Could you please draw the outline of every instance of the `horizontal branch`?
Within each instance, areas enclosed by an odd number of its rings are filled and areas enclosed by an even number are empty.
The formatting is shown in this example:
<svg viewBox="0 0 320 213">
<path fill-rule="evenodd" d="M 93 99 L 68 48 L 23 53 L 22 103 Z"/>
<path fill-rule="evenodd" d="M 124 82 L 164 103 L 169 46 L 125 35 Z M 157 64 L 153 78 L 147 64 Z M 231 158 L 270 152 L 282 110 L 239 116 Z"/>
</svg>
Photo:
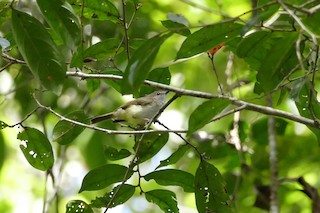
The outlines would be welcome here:
<svg viewBox="0 0 320 213">
<path fill-rule="evenodd" d="M 174 92 L 180 95 L 190 96 L 199 98 L 210 99 L 216 98 L 217 99 L 225 99 L 230 100 L 233 105 L 240 107 L 244 110 L 248 110 L 258 112 L 267 115 L 271 115 L 283 118 L 297 122 L 315 128 L 319 128 L 319 125 L 314 120 L 304 117 L 290 113 L 270 107 L 259 105 L 251 103 L 232 97 L 224 95 L 216 95 L 209 93 L 198 91 L 182 89 L 163 84 L 147 80 L 145 80 L 143 84 L 156 88 L 169 91 Z M 88 74 L 81 72 L 78 71 L 74 72 L 67 72 L 67 76 L 79 77 L 83 79 L 91 78 L 104 79 L 118 80 L 122 80 L 122 77 L 117 75 L 103 74 Z"/>
</svg>

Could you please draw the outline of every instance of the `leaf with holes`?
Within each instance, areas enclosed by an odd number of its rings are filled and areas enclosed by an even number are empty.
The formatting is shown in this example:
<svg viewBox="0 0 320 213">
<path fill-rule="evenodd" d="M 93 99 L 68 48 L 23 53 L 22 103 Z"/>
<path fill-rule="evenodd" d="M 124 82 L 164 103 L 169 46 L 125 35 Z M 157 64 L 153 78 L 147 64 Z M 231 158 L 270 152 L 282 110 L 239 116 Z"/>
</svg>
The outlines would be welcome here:
<svg viewBox="0 0 320 213">
<path fill-rule="evenodd" d="M 159 152 L 163 146 L 167 143 L 169 136 L 169 134 L 167 133 L 160 133 L 158 134 L 145 134 L 143 139 L 140 145 L 139 149 L 137 153 L 138 160 L 137 161 L 138 164 L 143 162 L 151 158 Z M 135 140 L 136 142 L 134 148 L 134 150 L 136 150 L 138 141 L 140 140 L 141 135 L 136 134 L 135 136 Z"/>
<path fill-rule="evenodd" d="M 136 187 L 132 185 L 126 184 L 122 185 L 119 185 L 112 189 L 112 191 L 108 193 L 101 197 L 97 197 L 96 199 L 91 201 L 91 206 L 95 208 L 102 208 L 107 206 L 111 200 L 112 199 L 113 199 L 111 204 L 108 207 L 112 208 L 118 205 L 120 205 L 124 203 L 128 200 L 134 195 Z M 117 193 L 117 194 L 114 193 L 118 192 Z M 120 186 L 120 190 L 119 188 Z"/>
<path fill-rule="evenodd" d="M 159 190 L 154 190 L 146 192 L 145 191 L 145 196 L 148 201 L 157 204 L 164 212 L 169 213 L 178 213 L 179 211 L 177 204 L 176 196 L 172 191 L 157 189 Z"/>
<path fill-rule="evenodd" d="M 272 37 L 273 43 L 272 47 L 268 50 L 265 58 L 261 61 L 261 65 L 258 71 L 257 78 L 257 82 L 258 86 L 262 88 L 264 92 L 269 92 L 275 88 L 289 73 L 297 64 L 297 59 L 295 45 L 298 38 L 298 33 L 282 33 L 278 38 Z M 260 91 L 255 89 L 255 92 L 260 93 Z"/>
<path fill-rule="evenodd" d="M 75 10 L 76 10 L 77 14 L 83 14 L 84 17 L 88 19 L 104 21 L 107 20 L 111 21 L 115 23 L 119 23 L 120 21 L 120 16 L 119 12 L 117 8 L 113 3 L 108 0 L 90 1 L 74 0 L 70 0 L 68 1 L 72 6 Z"/>
<path fill-rule="evenodd" d="M 94 212 L 88 204 L 81 200 L 70 200 L 66 205 L 66 213 L 94 213 Z"/>
<path fill-rule="evenodd" d="M 17 138 L 25 143 L 24 145 L 20 145 L 20 148 L 30 165 L 37 169 L 44 171 L 51 169 L 54 163 L 54 157 L 52 147 L 49 141 L 45 135 L 40 131 L 36 129 L 28 127 L 25 127 L 24 131 L 23 131 L 19 133 Z"/>
<path fill-rule="evenodd" d="M 317 94 L 308 78 L 301 78 L 293 83 L 291 92 L 290 93 L 290 97 L 294 99 L 297 108 L 301 116 L 311 119 L 320 119 L 320 104 L 317 99 Z M 320 144 L 320 130 L 317 128 L 315 128 L 307 126 L 316 136 L 319 144 Z M 313 95 L 310 99 L 311 90 Z"/>
<path fill-rule="evenodd" d="M 0 130 L 3 129 L 4 129 L 9 126 L 4 122 L 0 120 Z"/>
<path fill-rule="evenodd" d="M 225 184 L 223 178 L 217 168 L 207 162 L 208 161 L 201 160 L 196 172 L 195 179 L 195 191 L 196 205 L 199 213 L 216 212 L 221 212 L 228 213 L 233 211 L 230 205 L 229 195 L 226 191 Z"/>
<path fill-rule="evenodd" d="M 85 176 L 82 183 L 79 193 L 83 191 L 88 191 L 99 190 L 104 188 L 110 185 L 115 183 L 120 182 L 126 177 L 126 179 L 130 178 L 131 177 L 133 173 L 132 169 L 128 169 L 127 167 L 121 165 L 113 164 L 108 164 L 101 166 L 94 169 L 88 172 Z"/>
<path fill-rule="evenodd" d="M 152 179 L 156 181 L 158 184 L 166 186 L 179 186 L 183 188 L 185 192 L 194 192 L 194 176 L 191 174 L 187 172 L 181 170 L 173 169 L 167 169 L 165 170 L 161 170 L 152 172 L 144 176 L 144 179 L 148 181 Z"/>
<path fill-rule="evenodd" d="M 122 159 L 130 156 L 131 154 L 131 152 L 126 149 L 117 150 L 116 148 L 109 146 L 104 150 L 104 153 L 106 157 L 108 160 L 112 160 L 113 161 Z"/>
</svg>

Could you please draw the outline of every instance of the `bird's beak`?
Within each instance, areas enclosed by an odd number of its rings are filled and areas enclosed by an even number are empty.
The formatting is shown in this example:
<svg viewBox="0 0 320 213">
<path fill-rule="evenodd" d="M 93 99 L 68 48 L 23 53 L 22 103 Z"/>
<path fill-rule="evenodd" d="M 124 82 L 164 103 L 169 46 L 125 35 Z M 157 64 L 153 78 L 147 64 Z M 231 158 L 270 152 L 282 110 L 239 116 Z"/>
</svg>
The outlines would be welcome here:
<svg viewBox="0 0 320 213">
<path fill-rule="evenodd" d="M 165 94 L 167 94 L 171 91 L 166 91 Z"/>
</svg>

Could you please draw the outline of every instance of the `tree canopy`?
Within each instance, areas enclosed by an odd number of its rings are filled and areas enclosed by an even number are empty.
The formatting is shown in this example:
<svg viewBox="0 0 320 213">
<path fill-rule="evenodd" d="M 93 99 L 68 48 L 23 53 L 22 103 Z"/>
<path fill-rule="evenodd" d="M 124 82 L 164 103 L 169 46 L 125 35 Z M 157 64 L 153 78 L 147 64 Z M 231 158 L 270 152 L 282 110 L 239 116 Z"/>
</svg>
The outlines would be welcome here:
<svg viewBox="0 0 320 213">
<path fill-rule="evenodd" d="M 318 101 L 319 79 L 320 3 L 316 0 L 225 0 L 178 1 L 144 0 L 31 0 L 9 1 L 5 0 L 0 3 L 0 212 L 187 212 L 320 212 L 319 178 L 320 170 L 320 106 Z M 165 106 L 143 128 L 135 128 L 110 120 L 97 124 L 90 123 L 92 117 L 110 112 L 133 98 L 142 97 L 156 90 L 170 91 Z"/>
</svg>

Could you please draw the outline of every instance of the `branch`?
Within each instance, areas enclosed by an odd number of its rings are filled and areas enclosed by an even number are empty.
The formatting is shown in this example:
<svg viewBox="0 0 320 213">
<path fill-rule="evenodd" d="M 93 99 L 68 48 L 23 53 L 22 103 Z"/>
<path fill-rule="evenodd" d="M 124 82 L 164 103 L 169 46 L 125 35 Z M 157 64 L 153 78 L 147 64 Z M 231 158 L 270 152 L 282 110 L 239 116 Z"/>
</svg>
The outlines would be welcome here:
<svg viewBox="0 0 320 213">
<path fill-rule="evenodd" d="M 225 99 L 230 100 L 233 105 L 240 107 L 244 107 L 245 110 L 249 110 L 261 113 L 267 115 L 271 115 L 284 118 L 290 120 L 315 128 L 319 128 L 318 123 L 311 119 L 290 113 L 270 107 L 266 106 L 259 105 L 251 103 L 232 97 L 225 95 L 216 95 L 209 93 L 198 91 L 183 89 L 178 88 L 155 82 L 148 80 L 144 80 L 144 84 L 152 87 L 160 89 L 174 92 L 180 95 L 202 98 L 207 99 L 214 99 L 212 98 L 221 99 Z M 92 78 L 118 80 L 122 80 L 122 77 L 120 76 L 108 74 L 88 74 L 81 72 L 67 72 L 67 76 L 79 77 L 83 79 Z"/>
<path fill-rule="evenodd" d="M 124 32 L 124 40 L 127 57 L 127 60 L 131 59 L 130 58 L 129 40 L 128 33 L 128 26 L 126 18 L 126 4 L 125 0 L 120 1 L 122 2 L 122 16 L 124 17 L 122 17 Z"/>
<path fill-rule="evenodd" d="M 17 64 L 26 64 L 26 63 L 25 61 L 14 58 L 7 54 L 3 52 L 2 53 L 2 57 L 6 60 L 12 63 Z"/>
<path fill-rule="evenodd" d="M 277 0 L 278 2 L 287 13 L 294 19 L 301 28 L 303 30 L 308 34 L 311 36 L 313 42 L 317 47 L 318 43 L 317 38 L 315 34 L 308 29 L 303 23 L 294 13 L 294 12 L 289 9 L 282 1 L 283 0 Z"/>
<path fill-rule="evenodd" d="M 318 4 L 318 5 L 313 7 L 309 9 L 309 13 L 312 14 L 313 14 L 319 10 L 320 10 L 320 4 Z"/>
<path fill-rule="evenodd" d="M 185 133 L 188 131 L 184 130 L 145 130 L 125 131 L 111 130 L 102 128 L 87 124 L 77 121 L 67 118 L 53 110 L 49 107 L 42 105 L 38 99 L 37 99 L 34 94 L 33 96 L 36 102 L 39 107 L 44 109 L 50 112 L 58 117 L 62 120 L 64 120 L 73 124 L 87 128 L 103 132 L 107 134 L 149 134 L 154 133 L 173 132 Z"/>
</svg>

